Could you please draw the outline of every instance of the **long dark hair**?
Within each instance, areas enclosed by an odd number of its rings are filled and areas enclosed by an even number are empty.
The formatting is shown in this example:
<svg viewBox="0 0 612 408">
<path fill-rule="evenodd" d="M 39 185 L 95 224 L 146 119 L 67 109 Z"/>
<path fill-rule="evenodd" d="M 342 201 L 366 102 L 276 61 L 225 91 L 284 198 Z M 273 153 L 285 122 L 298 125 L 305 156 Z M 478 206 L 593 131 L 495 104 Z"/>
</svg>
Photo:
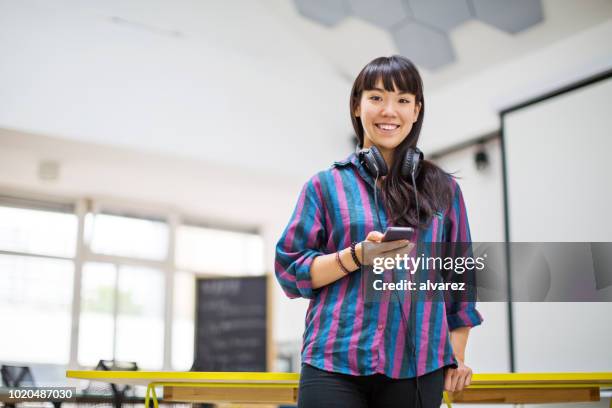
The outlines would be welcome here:
<svg viewBox="0 0 612 408">
<path fill-rule="evenodd" d="M 352 89 L 350 99 L 350 111 L 352 123 L 359 142 L 359 147 L 363 149 L 364 139 L 364 131 L 360 118 L 355 116 L 355 112 L 360 103 L 363 91 L 374 89 L 376 82 L 381 79 L 386 91 L 393 92 L 396 88 L 401 92 L 408 92 L 415 95 L 416 103 L 421 105 L 418 119 L 413 125 L 409 134 L 394 150 L 393 163 L 387 176 L 382 183 L 382 194 L 391 217 L 391 225 L 401 226 L 424 227 L 428 225 L 433 215 L 438 211 L 444 212 L 450 205 L 452 201 L 452 190 L 450 182 L 452 175 L 446 172 L 428 160 L 422 160 L 416 182 L 419 201 L 420 214 L 417 214 L 413 183 L 401 177 L 401 164 L 408 148 L 417 146 L 425 111 L 425 104 L 421 77 L 413 63 L 405 57 L 395 55 L 390 57 L 380 57 L 373 60 L 364 67 L 355 80 Z"/>
</svg>

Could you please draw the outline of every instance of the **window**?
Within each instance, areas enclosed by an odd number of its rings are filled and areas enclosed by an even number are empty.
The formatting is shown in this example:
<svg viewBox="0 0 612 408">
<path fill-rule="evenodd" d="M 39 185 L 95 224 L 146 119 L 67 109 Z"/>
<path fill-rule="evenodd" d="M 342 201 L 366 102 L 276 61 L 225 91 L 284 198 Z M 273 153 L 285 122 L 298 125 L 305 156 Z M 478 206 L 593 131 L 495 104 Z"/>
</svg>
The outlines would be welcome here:
<svg viewBox="0 0 612 408">
<path fill-rule="evenodd" d="M 164 345 L 164 276 L 162 271 L 143 267 L 124 266 L 119 268 L 117 294 L 116 344 L 115 359 L 123 361 L 136 361 L 139 367 L 145 369 L 161 369 L 163 365 Z"/>
<path fill-rule="evenodd" d="M 0 338 L 0 360 L 20 362 L 68 364 L 70 349 L 71 315 L 74 269 L 73 257 L 76 249 L 77 216 L 63 211 L 73 209 L 69 206 L 52 206 L 48 209 L 39 209 L 39 203 L 0 197 L 0 325 L 3 329 Z M 10 206 L 16 202 L 21 207 L 29 205 L 36 208 L 22 208 Z"/>
<path fill-rule="evenodd" d="M 186 225 L 181 225 L 177 231 L 176 259 L 178 268 L 188 270 L 204 272 L 209 274 L 232 275 L 259 275 L 264 273 L 264 260 L 263 241 L 261 236 L 251 233 L 237 232 Z"/>
<path fill-rule="evenodd" d="M 86 263 L 83 268 L 81 287 L 81 306 L 79 330 L 79 348 L 78 357 L 79 363 L 85 366 L 95 366 L 100 359 L 112 359 L 114 354 L 114 335 L 117 275 L 116 267 L 112 264 L 96 263 Z"/>
<path fill-rule="evenodd" d="M 81 292 L 81 317 L 79 343 L 79 363 L 83 365 L 94 365 L 101 359 L 112 359 L 137 362 L 139 367 L 145 369 L 163 369 L 164 337 L 165 278 L 164 268 L 168 266 L 167 259 L 169 240 L 169 227 L 165 221 L 104 213 L 88 215 L 85 222 L 87 239 L 90 243 L 91 254 L 87 256 L 94 262 L 86 262 L 83 268 Z"/>
<path fill-rule="evenodd" d="M 6 251 L 12 251 L 33 254 L 63 257 L 73 257 L 76 249 L 77 229 L 77 218 L 74 214 L 30 209 L 6 207 L 0 206 L 0 249 Z"/>
<path fill-rule="evenodd" d="M 176 370 L 188 371 L 193 364 L 194 352 L 195 320 L 195 277 L 192 273 L 180 272 L 176 272 L 174 282 L 174 300 L 172 332 L 172 367 Z"/>
<path fill-rule="evenodd" d="M 0 339 L 0 360 L 27 363 L 47 363 L 68 365 L 72 347 L 76 349 L 77 364 L 86 367 L 95 366 L 101 358 L 137 362 L 140 368 L 155 370 L 169 368 L 164 362 L 166 325 L 170 325 L 171 344 L 169 365 L 176 370 L 189 370 L 193 363 L 196 301 L 195 296 L 196 275 L 256 275 L 264 273 L 263 239 L 255 233 L 222 230 L 192 225 L 172 226 L 165 219 L 179 219 L 178 214 L 161 214 L 157 219 L 105 211 L 77 215 L 75 205 L 27 200 L 0 195 L 0 327 L 5 328 Z M 166 305 L 166 280 L 173 278 L 172 305 Z M 81 287 L 78 300 L 73 299 L 75 276 L 80 277 Z M 71 344 L 71 330 L 78 321 L 78 344 Z M 83 242 L 78 242 L 79 222 L 83 222 L 84 232 Z M 75 300 L 80 302 L 77 315 L 72 313 Z"/>
<path fill-rule="evenodd" d="M 169 226 L 163 221 L 105 214 L 91 214 L 87 216 L 86 227 L 87 235 L 90 240 L 90 248 L 95 253 L 161 261 L 167 257 Z"/>
</svg>

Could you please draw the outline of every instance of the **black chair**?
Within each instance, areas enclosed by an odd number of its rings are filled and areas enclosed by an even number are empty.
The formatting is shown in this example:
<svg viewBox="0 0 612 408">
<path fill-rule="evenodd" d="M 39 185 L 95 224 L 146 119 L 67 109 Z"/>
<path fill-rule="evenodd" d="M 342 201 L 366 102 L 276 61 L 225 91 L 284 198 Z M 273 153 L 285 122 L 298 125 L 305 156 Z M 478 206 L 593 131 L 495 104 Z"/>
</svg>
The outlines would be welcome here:
<svg viewBox="0 0 612 408">
<path fill-rule="evenodd" d="M 0 370 L 2 380 L 3 387 L 13 388 L 26 387 L 35 387 L 36 385 L 30 367 L 26 366 L 21 366 L 1 365 Z M 61 402 L 52 402 L 55 408 L 61 408 Z M 8 408 L 15 408 L 15 404 L 5 403 L 4 406 Z"/>
<path fill-rule="evenodd" d="M 108 384 L 94 386 L 95 392 L 98 393 L 111 392 L 113 397 L 113 402 L 114 408 L 121 408 L 125 397 L 130 393 L 134 391 L 132 386 L 128 385 Z M 100 360 L 95 369 L 105 371 L 138 371 L 138 366 L 136 362 L 124 362 L 113 360 Z M 91 390 L 92 386 L 87 388 Z"/>
<path fill-rule="evenodd" d="M 35 383 L 29 366 L 18 366 L 2 365 L 0 368 L 3 386 L 11 388 L 26 387 L 34 387 Z M 7 403 L 3 405 L 8 408 L 15 408 L 15 404 Z"/>
<path fill-rule="evenodd" d="M 23 387 L 34 387 L 35 385 L 34 379 L 29 366 L 18 366 L 2 365 L 0 368 L 3 386 L 12 388 Z"/>
</svg>

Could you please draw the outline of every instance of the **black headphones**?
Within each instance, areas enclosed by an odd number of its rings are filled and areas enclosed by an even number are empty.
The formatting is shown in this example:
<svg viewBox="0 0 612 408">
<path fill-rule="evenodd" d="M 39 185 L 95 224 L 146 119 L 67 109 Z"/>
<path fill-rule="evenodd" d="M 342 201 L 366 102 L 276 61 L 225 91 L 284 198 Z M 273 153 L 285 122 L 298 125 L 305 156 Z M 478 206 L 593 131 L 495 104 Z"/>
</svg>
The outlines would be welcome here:
<svg viewBox="0 0 612 408">
<path fill-rule="evenodd" d="M 416 147 L 410 147 L 406 152 L 401 167 L 401 176 L 412 183 L 414 191 L 417 214 L 417 218 L 420 213 L 416 184 L 416 179 L 420 169 L 421 162 L 424 158 L 423 152 Z M 358 156 L 359 160 L 362 165 L 371 176 L 375 178 L 376 183 L 379 177 L 387 176 L 389 171 L 385 161 L 382 155 L 375 145 L 371 147 L 363 149 L 359 151 Z M 379 228 L 382 233 L 382 224 L 379 216 L 377 194 L 377 188 L 374 188 L 374 194 L 375 204 L 377 213 L 376 214 L 378 220 Z"/>
<path fill-rule="evenodd" d="M 376 177 L 382 177 L 388 175 L 389 171 L 381 153 L 376 146 L 372 146 L 372 147 L 360 150 L 358 154 L 359 160 L 371 176 Z M 408 180 L 415 179 L 418 175 L 420 168 L 420 163 L 424 157 L 423 152 L 416 147 L 407 149 L 401 168 L 401 175 Z"/>
</svg>

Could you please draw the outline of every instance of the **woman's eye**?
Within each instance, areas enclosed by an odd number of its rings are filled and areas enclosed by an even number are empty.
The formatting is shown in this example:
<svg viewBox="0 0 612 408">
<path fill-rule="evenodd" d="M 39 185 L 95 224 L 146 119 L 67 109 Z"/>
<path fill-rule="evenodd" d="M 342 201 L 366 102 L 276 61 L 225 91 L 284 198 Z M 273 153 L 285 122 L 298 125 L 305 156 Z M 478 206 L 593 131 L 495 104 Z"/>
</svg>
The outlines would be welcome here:
<svg viewBox="0 0 612 408">
<path fill-rule="evenodd" d="M 400 103 L 410 103 L 410 101 L 406 99 L 400 99 Z"/>
<path fill-rule="evenodd" d="M 381 97 L 379 96 L 374 95 L 372 96 L 368 99 L 376 101 L 381 100 Z"/>
</svg>

